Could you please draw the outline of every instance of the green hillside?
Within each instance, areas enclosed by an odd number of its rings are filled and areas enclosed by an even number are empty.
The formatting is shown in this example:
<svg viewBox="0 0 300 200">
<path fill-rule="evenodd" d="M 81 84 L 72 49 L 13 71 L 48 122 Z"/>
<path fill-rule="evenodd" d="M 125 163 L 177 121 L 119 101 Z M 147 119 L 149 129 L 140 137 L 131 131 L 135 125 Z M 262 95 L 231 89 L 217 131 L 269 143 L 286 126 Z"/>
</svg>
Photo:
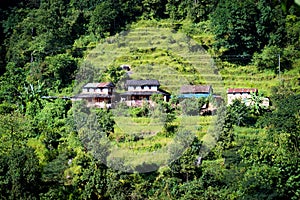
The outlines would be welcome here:
<svg viewBox="0 0 300 200">
<path fill-rule="evenodd" d="M 69 0 L 12 0 L 1 2 L 0 11 L 0 174 L 0 199 L 150 199 L 218 199 L 222 200 L 257 199 L 300 199 L 300 134 L 300 6 L 298 1 L 234 0 L 209 0 L 205 1 L 191 0 L 91 0 L 87 1 Z M 74 101 L 74 95 L 79 94 L 85 84 L 93 82 L 113 82 L 117 87 L 113 100 L 119 99 L 118 93 L 125 92 L 124 80 L 129 79 L 159 79 L 160 87 L 173 95 L 167 103 L 158 95 L 152 95 L 153 105 L 142 102 L 141 107 L 129 107 L 122 103 L 112 102 L 112 110 L 89 107 L 86 101 Z M 200 115 L 200 111 L 208 100 L 199 98 L 179 99 L 177 95 L 181 86 L 189 84 L 212 85 L 214 94 L 221 95 L 225 101 L 220 105 L 208 98 L 217 109 Z M 226 92 L 227 88 L 258 88 L 259 94 L 251 94 L 252 103 L 248 106 L 242 101 L 235 101 L 230 105 L 226 105 Z M 261 106 L 262 97 L 270 97 L 271 107 Z M 132 70 L 126 71 L 121 69 L 121 65 L 127 65 Z"/>
<path fill-rule="evenodd" d="M 218 73 L 213 73 L 217 70 L 213 59 L 203 48 L 192 39 L 182 32 L 175 31 L 171 28 L 160 28 L 158 24 L 148 23 L 154 27 L 144 27 L 143 22 L 134 25 L 130 30 L 122 32 L 115 36 L 107 38 L 103 43 L 99 43 L 96 48 L 88 53 L 86 60 L 94 65 L 97 70 L 105 70 L 105 67 L 119 66 L 124 64 L 131 66 L 133 73 L 130 78 L 137 79 L 148 79 L 150 78 L 159 80 L 163 88 L 172 93 L 176 94 L 181 86 L 185 84 L 212 84 L 216 93 L 224 93 L 221 77 Z"/>
</svg>

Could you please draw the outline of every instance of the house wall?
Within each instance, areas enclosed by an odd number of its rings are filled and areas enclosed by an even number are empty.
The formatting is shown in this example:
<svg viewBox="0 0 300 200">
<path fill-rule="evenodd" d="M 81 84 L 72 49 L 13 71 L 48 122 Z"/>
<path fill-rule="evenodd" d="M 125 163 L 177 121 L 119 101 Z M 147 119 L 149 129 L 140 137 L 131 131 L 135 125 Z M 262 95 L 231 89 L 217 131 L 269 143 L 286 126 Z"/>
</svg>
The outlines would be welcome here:
<svg viewBox="0 0 300 200">
<path fill-rule="evenodd" d="M 227 94 L 228 105 L 232 104 L 235 99 L 241 99 L 241 101 L 245 103 L 248 107 L 249 106 L 252 104 L 251 98 L 251 94 L 249 93 L 237 93 L 233 94 Z M 261 105 L 267 107 L 271 106 L 270 105 L 269 98 L 263 98 L 262 101 Z"/>
<path fill-rule="evenodd" d="M 233 94 L 227 94 L 228 105 L 232 104 L 235 99 L 241 99 L 241 101 L 242 101 L 248 106 L 250 105 L 250 101 L 251 97 L 250 93 L 235 93 Z"/>
<path fill-rule="evenodd" d="M 156 91 L 158 90 L 157 86 L 143 86 L 145 87 L 137 86 L 128 86 L 128 91 Z"/>
<path fill-rule="evenodd" d="M 111 94 L 113 89 L 111 88 L 83 88 L 82 92 L 85 93 L 90 93 L 105 94 Z"/>
</svg>

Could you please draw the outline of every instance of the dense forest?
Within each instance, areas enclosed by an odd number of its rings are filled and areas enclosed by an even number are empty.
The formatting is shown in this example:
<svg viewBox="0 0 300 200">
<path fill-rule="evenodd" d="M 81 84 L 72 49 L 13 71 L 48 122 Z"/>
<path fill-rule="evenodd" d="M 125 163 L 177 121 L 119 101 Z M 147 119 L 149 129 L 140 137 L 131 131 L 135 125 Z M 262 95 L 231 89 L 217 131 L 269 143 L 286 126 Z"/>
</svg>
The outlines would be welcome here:
<svg viewBox="0 0 300 200">
<path fill-rule="evenodd" d="M 270 0 L 125 0 L 13 0 L 1 2 L 0 13 L 0 85 L 0 199 L 296 199 L 300 199 L 300 76 L 300 8 L 297 1 L 285 0 L 280 1 Z M 199 163 L 199 151 L 205 147 L 201 138 L 181 131 L 174 140 L 180 140 L 180 145 L 186 147 L 179 158 L 170 160 L 169 164 L 145 173 L 138 173 L 149 164 L 141 163 L 128 170 L 122 161 L 115 161 L 121 170 L 114 169 L 105 165 L 106 148 L 109 140 L 117 140 L 124 143 L 139 140 L 138 136 L 130 137 L 125 136 L 119 137 L 114 136 L 114 118 L 118 117 L 113 111 L 105 109 L 91 109 L 89 119 L 80 121 L 85 115 L 74 117 L 74 113 L 83 108 L 80 103 L 74 105 L 69 99 L 59 98 L 46 99 L 41 97 L 50 96 L 57 97 L 73 95 L 74 89 L 77 85 L 76 75 L 83 67 L 84 60 L 90 51 L 106 39 L 128 30 L 139 21 L 171 27 L 174 32 L 182 32 L 197 41 L 214 59 L 221 73 L 230 70 L 240 73 L 261 74 L 261 86 L 265 85 L 264 75 L 270 77 L 271 87 L 267 89 L 272 103 L 270 108 L 261 107 L 258 99 L 250 108 L 238 100 L 229 106 L 221 105 L 215 117 L 214 127 L 210 132 L 216 136 L 217 143 Z M 175 108 L 172 105 L 176 99 L 169 102 L 161 102 L 158 97 L 157 103 L 166 113 L 165 125 L 159 134 L 167 138 L 174 136 L 175 126 L 179 115 L 189 115 L 189 111 Z M 94 80 L 117 82 L 124 73 L 118 71 L 118 66 L 110 66 Z M 146 107 L 131 109 L 129 115 L 136 119 L 142 119 L 151 111 Z M 187 107 L 200 107 L 204 104 L 200 102 L 185 102 Z M 95 122 L 99 123 L 93 133 L 85 130 Z M 171 61 L 183 66 L 182 73 L 189 72 L 178 58 Z M 151 151 L 161 148 L 160 144 L 152 147 Z M 90 148 L 85 141 L 86 137 L 94 148 Z M 94 155 L 95 151 L 102 154 L 101 159 Z M 163 53 L 172 56 L 172 51 Z M 185 140 L 191 143 L 186 146 Z"/>
</svg>

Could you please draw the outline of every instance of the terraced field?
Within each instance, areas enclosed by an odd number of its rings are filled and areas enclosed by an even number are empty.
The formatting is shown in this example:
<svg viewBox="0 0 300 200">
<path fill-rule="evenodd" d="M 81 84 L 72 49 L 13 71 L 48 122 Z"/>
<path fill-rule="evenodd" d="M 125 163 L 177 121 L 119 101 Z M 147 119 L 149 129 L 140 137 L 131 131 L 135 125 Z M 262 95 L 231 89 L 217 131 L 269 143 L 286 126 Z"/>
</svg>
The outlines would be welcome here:
<svg viewBox="0 0 300 200">
<path fill-rule="evenodd" d="M 115 132 L 110 137 L 113 144 L 114 144 L 108 161 L 110 165 L 114 165 L 113 160 L 122 160 L 125 166 L 136 168 L 140 163 L 154 164 L 159 166 L 168 163 L 174 153 L 171 149 L 178 148 L 180 152 L 181 147 L 180 144 L 182 142 L 187 143 L 192 142 L 188 139 L 190 135 L 195 135 L 200 139 L 207 135 L 207 130 L 211 128 L 213 119 L 216 116 L 180 116 L 172 123 L 177 126 L 178 130 L 184 130 L 187 134 L 186 138 L 180 138 L 184 141 L 179 141 L 174 138 L 178 138 L 178 132 L 170 134 L 165 131 L 161 122 L 145 117 L 141 118 L 121 117 L 116 117 Z M 179 152 L 177 156 L 181 156 Z"/>
<path fill-rule="evenodd" d="M 257 70 L 255 66 L 235 67 L 228 67 L 224 66 L 220 71 L 225 88 L 258 88 L 263 94 L 267 96 L 271 95 L 271 89 L 273 86 L 277 86 L 282 82 L 288 83 L 294 90 L 300 91 L 299 82 L 299 78 L 300 78 L 298 69 L 294 69 L 294 70 L 288 73 L 281 74 L 280 76 L 272 72 L 261 72 Z"/>
<path fill-rule="evenodd" d="M 177 94 L 181 86 L 187 84 L 207 84 L 212 85 L 214 92 L 221 95 L 226 99 L 226 89 L 231 87 L 246 88 L 257 88 L 267 96 L 271 94 L 271 87 L 277 85 L 283 81 L 288 81 L 292 87 L 299 90 L 299 77 L 297 72 L 282 74 L 280 78 L 272 72 L 258 72 L 255 66 L 249 66 L 245 67 L 237 66 L 233 66 L 227 63 L 216 63 L 210 55 L 198 44 L 192 39 L 181 32 L 157 23 L 150 25 L 136 23 L 130 30 L 106 39 L 95 46 L 86 57 L 85 63 L 90 63 L 93 67 L 94 81 L 98 81 L 101 74 L 104 70 L 113 66 L 130 65 L 131 71 L 127 74 L 134 79 L 156 79 L 160 81 L 161 88 L 166 90 L 172 94 Z M 174 144 L 174 140 L 176 133 L 170 135 L 163 129 L 164 123 L 156 119 L 145 118 L 115 117 L 115 133 L 110 136 L 111 142 L 114 144 L 109 159 L 112 163 L 117 160 L 122 160 L 125 165 L 132 165 L 136 167 L 141 163 L 160 165 L 166 162 L 170 157 L 170 145 Z M 215 117 L 203 117 L 198 116 L 192 117 L 177 116 L 176 120 L 173 122 L 180 130 L 184 129 L 192 134 L 205 141 L 211 146 L 214 145 L 215 139 L 208 134 L 210 128 Z"/>
<path fill-rule="evenodd" d="M 90 62 L 100 71 L 110 66 L 130 65 L 132 70 L 131 77 L 137 79 L 145 79 L 150 78 L 159 80 L 163 88 L 172 93 L 177 93 L 183 84 L 211 84 L 217 93 L 224 93 L 222 80 L 216 69 L 214 61 L 208 53 L 199 45 L 193 40 L 181 32 L 177 32 L 169 28 L 143 27 L 138 27 L 126 32 L 123 32 L 116 36 L 107 39 L 101 43 L 89 53 L 86 60 Z"/>
</svg>

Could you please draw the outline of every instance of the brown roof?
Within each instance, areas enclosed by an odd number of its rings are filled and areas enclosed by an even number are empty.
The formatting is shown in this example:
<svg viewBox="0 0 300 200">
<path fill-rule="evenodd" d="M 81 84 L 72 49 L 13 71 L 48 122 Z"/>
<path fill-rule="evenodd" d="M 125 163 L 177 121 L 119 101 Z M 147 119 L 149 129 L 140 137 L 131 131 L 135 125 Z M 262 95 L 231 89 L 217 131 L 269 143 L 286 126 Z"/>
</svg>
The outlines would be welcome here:
<svg viewBox="0 0 300 200">
<path fill-rule="evenodd" d="M 245 93 L 258 92 L 258 89 L 254 88 L 229 88 L 227 91 L 228 94 L 237 93 Z"/>
<path fill-rule="evenodd" d="M 114 87 L 114 84 L 110 82 L 102 82 L 98 83 L 88 83 L 83 87 L 86 88 L 101 88 Z"/>
<path fill-rule="evenodd" d="M 211 86 L 209 85 L 183 85 L 180 90 L 181 95 L 182 94 L 193 93 L 210 93 L 211 91 Z"/>
</svg>

